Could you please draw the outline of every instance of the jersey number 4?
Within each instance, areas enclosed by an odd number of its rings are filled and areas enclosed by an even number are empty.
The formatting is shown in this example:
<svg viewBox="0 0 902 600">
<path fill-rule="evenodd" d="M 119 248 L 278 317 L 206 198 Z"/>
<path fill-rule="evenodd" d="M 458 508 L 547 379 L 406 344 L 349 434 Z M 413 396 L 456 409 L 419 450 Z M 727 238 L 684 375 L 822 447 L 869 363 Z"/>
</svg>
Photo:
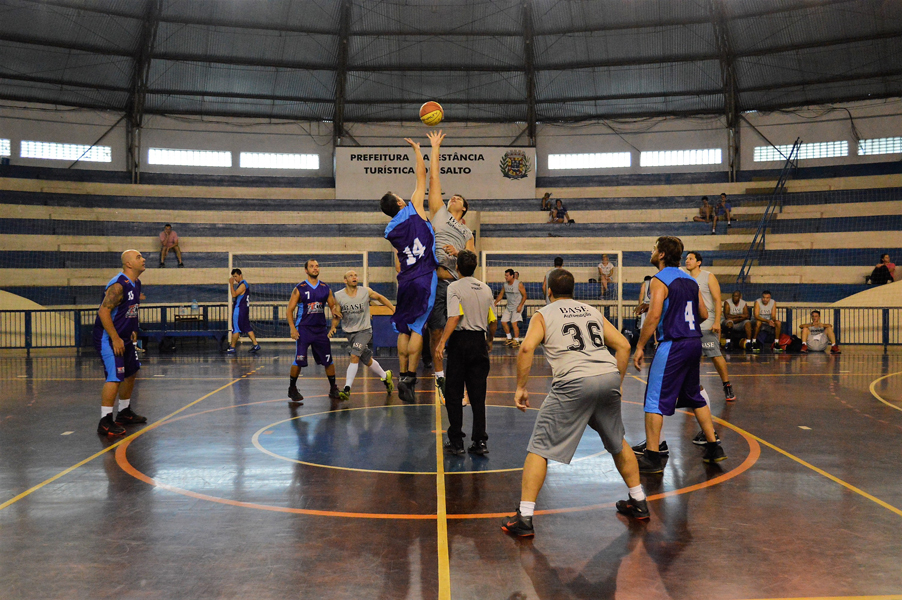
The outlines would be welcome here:
<svg viewBox="0 0 902 600">
<path fill-rule="evenodd" d="M 405 247 L 403 251 L 406 256 L 406 265 L 412 265 L 425 254 L 426 248 L 420 241 L 419 238 L 414 238 L 412 251 L 410 246 Z"/>
<path fill-rule="evenodd" d="M 695 320 L 694 313 L 691 301 L 687 301 L 684 315 L 689 328 L 692 332 L 696 329 L 695 324 Z"/>
<path fill-rule="evenodd" d="M 586 346 L 584 338 L 584 333 L 576 323 L 567 323 L 562 328 L 562 334 L 571 336 L 574 343 L 567 347 L 567 350 L 578 351 L 583 351 Z M 586 325 L 591 343 L 595 348 L 600 348 L 604 347 L 603 330 L 602 326 L 596 321 L 588 321 Z"/>
</svg>

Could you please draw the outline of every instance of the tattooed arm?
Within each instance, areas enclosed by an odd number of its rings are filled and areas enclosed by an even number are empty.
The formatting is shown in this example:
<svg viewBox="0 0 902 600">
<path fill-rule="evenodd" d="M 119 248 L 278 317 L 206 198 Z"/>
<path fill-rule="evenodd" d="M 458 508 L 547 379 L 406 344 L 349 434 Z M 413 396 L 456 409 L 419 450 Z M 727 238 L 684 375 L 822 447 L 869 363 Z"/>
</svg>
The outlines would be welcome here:
<svg viewBox="0 0 902 600">
<path fill-rule="evenodd" d="M 124 342 L 120 337 L 116 331 L 112 320 L 111 311 L 119 305 L 123 298 L 123 289 L 121 284 L 115 283 L 106 290 L 106 294 L 98 311 L 98 315 L 103 326 L 110 338 L 113 346 L 114 354 L 120 357 L 124 352 Z"/>
</svg>

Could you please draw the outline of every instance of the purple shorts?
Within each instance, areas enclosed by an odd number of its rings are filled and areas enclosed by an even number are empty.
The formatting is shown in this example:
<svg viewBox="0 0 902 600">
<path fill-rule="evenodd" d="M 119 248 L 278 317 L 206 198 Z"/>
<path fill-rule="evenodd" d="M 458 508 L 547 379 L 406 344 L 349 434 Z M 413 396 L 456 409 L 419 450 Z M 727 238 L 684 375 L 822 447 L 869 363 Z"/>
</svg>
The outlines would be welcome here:
<svg viewBox="0 0 902 600">
<path fill-rule="evenodd" d="M 432 273 L 419 277 L 407 282 L 399 283 L 397 302 L 395 312 L 391 318 L 391 322 L 396 333 L 408 335 L 412 332 L 422 335 L 424 325 L 432 311 L 435 299 L 437 283 L 437 274 L 433 271 Z"/>
<path fill-rule="evenodd" d="M 701 338 L 685 338 L 678 340 L 661 342 L 658 346 L 649 371 L 644 410 L 648 413 L 660 414 L 666 416 L 672 415 L 677 407 L 694 409 L 704 407 L 706 403 L 700 392 L 699 368 L 702 352 Z"/>
<path fill-rule="evenodd" d="M 298 328 L 299 337 L 296 343 L 296 359 L 294 364 L 300 367 L 305 367 L 308 365 L 307 352 L 309 347 L 312 352 L 315 363 L 327 367 L 333 363 L 330 339 L 328 337 L 328 329 L 323 329 L 320 331 L 313 331 L 304 327 Z"/>
<path fill-rule="evenodd" d="M 95 348 L 102 359 L 106 381 L 119 383 L 136 374 L 141 367 L 135 347 L 130 340 L 125 342 L 123 355 L 119 356 L 115 355 L 111 341 L 105 332 L 101 338 L 94 340 Z"/>
<path fill-rule="evenodd" d="M 233 333 L 245 334 L 253 332 L 249 317 L 249 308 L 237 306 L 233 309 L 232 330 Z"/>
</svg>

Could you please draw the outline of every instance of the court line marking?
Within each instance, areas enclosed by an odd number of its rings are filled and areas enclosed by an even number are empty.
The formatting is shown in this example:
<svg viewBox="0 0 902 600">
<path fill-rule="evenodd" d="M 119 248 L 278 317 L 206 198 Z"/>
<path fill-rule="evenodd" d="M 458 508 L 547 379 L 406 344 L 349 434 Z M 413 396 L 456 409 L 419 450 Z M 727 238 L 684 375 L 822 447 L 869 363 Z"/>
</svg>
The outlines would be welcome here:
<svg viewBox="0 0 902 600">
<path fill-rule="evenodd" d="M 890 407 L 897 410 L 902 411 L 902 408 L 891 403 L 880 396 L 876 391 L 876 384 L 881 381 L 888 378 L 898 375 L 902 374 L 902 371 L 899 371 L 885 375 L 871 382 L 869 386 L 869 391 L 877 400 Z"/>
<path fill-rule="evenodd" d="M 897 594 L 885 595 L 848 596 L 830 596 L 806 597 L 784 598 L 754 599 L 746 599 L 749 600 L 902 600 L 902 593 Z"/>
<path fill-rule="evenodd" d="M 448 533 L 446 498 L 442 428 L 442 408 L 439 396 L 439 391 L 436 388 L 434 402 L 435 423 L 436 435 L 436 481 L 437 511 L 436 515 L 437 527 L 438 579 L 438 600 L 451 600 L 450 563 Z"/>
<path fill-rule="evenodd" d="M 118 450 L 120 446 L 157 427 L 171 418 L 215 394 L 242 380 L 237 378 L 232 381 L 171 413 L 159 420 L 136 432 L 108 446 L 102 450 L 30 488 L 1 504 L 0 510 L 4 509 L 49 484 L 114 449 Z"/>
<path fill-rule="evenodd" d="M 860 495 L 865 498 L 872 501 L 902 517 L 902 510 L 827 472 L 782 449 L 739 427 L 716 417 L 712 414 L 712 417 L 715 421 L 727 426 L 741 434 L 752 438 L 764 445 L 842 486 L 855 493 Z M 875 382 L 887 377 L 901 373 L 901 372 L 888 375 L 872 382 L 872 386 Z M 640 378 L 634 375 L 629 376 L 647 383 Z"/>
</svg>

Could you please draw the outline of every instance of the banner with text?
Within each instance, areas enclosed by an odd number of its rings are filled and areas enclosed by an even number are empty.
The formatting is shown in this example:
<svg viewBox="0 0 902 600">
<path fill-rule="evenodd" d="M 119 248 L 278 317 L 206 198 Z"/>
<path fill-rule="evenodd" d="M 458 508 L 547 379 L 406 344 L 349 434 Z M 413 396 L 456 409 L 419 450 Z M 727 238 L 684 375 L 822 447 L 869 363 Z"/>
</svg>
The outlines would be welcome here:
<svg viewBox="0 0 902 600">
<path fill-rule="evenodd" d="M 523 147 L 460 147 L 440 149 L 440 179 L 445 201 L 453 194 L 460 194 L 467 198 L 502 199 L 533 198 L 535 194 L 535 149 Z M 335 189 L 337 199 L 378 200 L 387 191 L 394 191 L 407 201 L 416 185 L 415 166 L 415 155 L 412 148 L 361 147 L 353 148 L 336 148 Z M 422 147 L 428 174 L 431 148 L 425 143 Z"/>
</svg>

